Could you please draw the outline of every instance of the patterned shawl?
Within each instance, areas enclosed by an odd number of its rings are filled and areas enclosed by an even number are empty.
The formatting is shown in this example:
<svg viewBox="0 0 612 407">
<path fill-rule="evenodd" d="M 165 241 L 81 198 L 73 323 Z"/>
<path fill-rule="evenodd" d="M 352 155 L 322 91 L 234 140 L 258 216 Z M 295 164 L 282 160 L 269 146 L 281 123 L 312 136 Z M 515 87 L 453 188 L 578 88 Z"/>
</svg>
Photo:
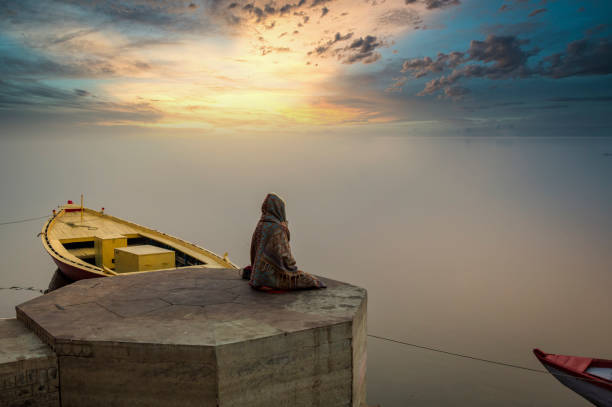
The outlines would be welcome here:
<svg viewBox="0 0 612 407">
<path fill-rule="evenodd" d="M 311 275 L 298 270 L 289 245 L 290 235 L 287 225 L 284 200 L 275 194 L 268 194 L 262 205 L 262 215 L 253 234 L 251 245 L 251 261 L 252 269 L 250 283 L 255 288 L 265 287 L 281 289 L 290 289 L 324 287 L 323 283 Z"/>
</svg>

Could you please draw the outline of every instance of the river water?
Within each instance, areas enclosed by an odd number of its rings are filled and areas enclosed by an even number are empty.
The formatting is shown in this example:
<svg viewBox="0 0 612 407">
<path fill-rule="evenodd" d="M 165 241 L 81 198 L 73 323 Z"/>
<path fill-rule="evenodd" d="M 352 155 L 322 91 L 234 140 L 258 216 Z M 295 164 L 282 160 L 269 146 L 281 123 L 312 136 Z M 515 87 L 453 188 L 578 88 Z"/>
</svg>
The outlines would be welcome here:
<svg viewBox="0 0 612 407">
<path fill-rule="evenodd" d="M 84 193 L 86 205 L 176 235 L 219 253 L 228 251 L 235 264 L 247 264 L 250 239 L 265 193 L 273 191 L 286 198 L 293 252 L 301 269 L 365 287 L 369 292 L 368 330 L 372 334 L 469 355 L 540 369 L 530 350 L 536 346 L 547 352 L 612 358 L 612 139 L 568 138 L 499 138 L 335 136 L 325 137 L 223 137 L 110 135 L 80 136 L 50 135 L 46 137 L 4 134 L 0 151 L 0 222 L 43 215 L 60 203 Z M 368 338 L 368 401 L 385 407 L 457 405 L 474 406 L 580 406 L 588 404 L 549 375 L 497 366 Z M 43 221 L 0 226 L 0 286 L 46 287 L 55 269 L 36 236 Z M 1 290 L 0 317 L 14 317 L 14 306 L 39 294 L 29 291 Z"/>
</svg>

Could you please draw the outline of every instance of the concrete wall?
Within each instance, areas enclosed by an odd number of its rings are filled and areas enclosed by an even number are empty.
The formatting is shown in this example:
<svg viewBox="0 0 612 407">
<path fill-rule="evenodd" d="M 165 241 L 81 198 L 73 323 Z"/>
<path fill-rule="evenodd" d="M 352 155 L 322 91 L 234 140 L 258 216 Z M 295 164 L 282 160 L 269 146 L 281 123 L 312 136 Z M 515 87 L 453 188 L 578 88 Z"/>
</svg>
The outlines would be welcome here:
<svg viewBox="0 0 612 407">
<path fill-rule="evenodd" d="M 351 323 L 347 322 L 290 334 L 283 334 L 265 338 L 228 344 L 217 347 L 219 391 L 219 407 L 236 407 L 240 406 L 261 407 L 277 406 L 306 407 L 314 406 L 329 407 L 351 407 L 351 378 L 352 372 Z"/>
<path fill-rule="evenodd" d="M 353 320 L 352 331 L 352 359 L 353 363 L 352 367 L 353 383 L 353 402 L 352 407 L 360 407 L 366 405 L 366 387 L 367 353 L 367 295 L 363 301 Z"/>
<path fill-rule="evenodd" d="M 0 406 L 15 407 L 35 406 L 48 407 L 59 407 L 59 383 L 57 359 L 49 347 L 43 343 L 20 322 L 15 319 L 0 319 Z"/>
<path fill-rule="evenodd" d="M 191 406 L 216 407 L 216 393 L 217 389 L 214 354 L 213 348 L 147 344 L 105 343 L 88 344 L 70 343 L 60 343 L 56 345 L 60 366 L 62 407 L 97 406 L 128 406 L 132 407 L 175 406 L 186 407 Z"/>
</svg>

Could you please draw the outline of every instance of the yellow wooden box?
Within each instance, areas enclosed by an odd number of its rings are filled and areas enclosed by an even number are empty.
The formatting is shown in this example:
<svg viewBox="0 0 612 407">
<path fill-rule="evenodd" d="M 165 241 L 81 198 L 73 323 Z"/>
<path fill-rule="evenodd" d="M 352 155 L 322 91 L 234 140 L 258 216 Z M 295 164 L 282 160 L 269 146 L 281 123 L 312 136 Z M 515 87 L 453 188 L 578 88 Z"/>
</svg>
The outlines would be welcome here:
<svg viewBox="0 0 612 407">
<path fill-rule="evenodd" d="M 150 245 L 141 245 L 115 249 L 115 271 L 118 273 L 155 270 L 175 267 L 175 252 L 173 251 Z"/>
<path fill-rule="evenodd" d="M 125 236 L 118 234 L 100 234 L 94 237 L 95 262 L 98 267 L 106 267 L 110 269 L 114 269 L 114 265 L 113 261 L 115 255 L 114 248 L 127 247 L 127 239 Z"/>
</svg>

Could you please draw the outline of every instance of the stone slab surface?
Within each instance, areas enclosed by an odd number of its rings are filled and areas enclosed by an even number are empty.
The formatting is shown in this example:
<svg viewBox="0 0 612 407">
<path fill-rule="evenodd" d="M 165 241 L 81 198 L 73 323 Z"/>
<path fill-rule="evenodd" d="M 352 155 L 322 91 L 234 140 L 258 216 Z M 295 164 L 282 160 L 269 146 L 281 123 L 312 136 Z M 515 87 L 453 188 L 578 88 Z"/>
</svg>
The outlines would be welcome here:
<svg viewBox="0 0 612 407">
<path fill-rule="evenodd" d="M 15 319 L 0 319 L 0 405 L 13 407 L 32 406 L 42 406 L 46 407 L 59 406 L 58 375 L 56 356 L 51 349 L 21 323 Z"/>
<path fill-rule="evenodd" d="M 327 279 L 328 289 L 272 294 L 252 290 L 245 280 L 240 279 L 236 270 L 192 268 L 80 281 L 17 306 L 17 316 L 54 350 L 59 357 L 62 405 L 130 405 L 291 406 L 359 406 L 365 399 L 365 332 L 366 292 L 362 288 Z"/>
</svg>

